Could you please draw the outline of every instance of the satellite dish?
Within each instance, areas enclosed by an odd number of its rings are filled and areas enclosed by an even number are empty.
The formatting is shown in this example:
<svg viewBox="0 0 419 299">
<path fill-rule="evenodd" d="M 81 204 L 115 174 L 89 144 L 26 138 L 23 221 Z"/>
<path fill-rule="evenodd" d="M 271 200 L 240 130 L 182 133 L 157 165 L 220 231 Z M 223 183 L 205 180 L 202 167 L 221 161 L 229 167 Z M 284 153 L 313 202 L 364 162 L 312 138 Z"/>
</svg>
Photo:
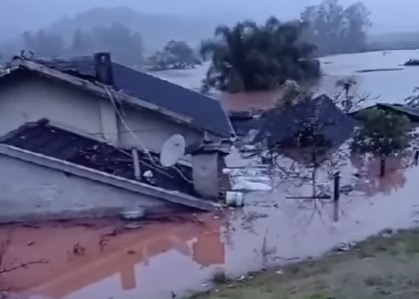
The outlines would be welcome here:
<svg viewBox="0 0 419 299">
<path fill-rule="evenodd" d="M 182 158 L 185 154 L 185 149 L 186 145 L 184 137 L 178 134 L 171 136 L 163 145 L 160 152 L 160 163 L 165 167 L 170 167 L 176 164 L 180 158 Z"/>
</svg>

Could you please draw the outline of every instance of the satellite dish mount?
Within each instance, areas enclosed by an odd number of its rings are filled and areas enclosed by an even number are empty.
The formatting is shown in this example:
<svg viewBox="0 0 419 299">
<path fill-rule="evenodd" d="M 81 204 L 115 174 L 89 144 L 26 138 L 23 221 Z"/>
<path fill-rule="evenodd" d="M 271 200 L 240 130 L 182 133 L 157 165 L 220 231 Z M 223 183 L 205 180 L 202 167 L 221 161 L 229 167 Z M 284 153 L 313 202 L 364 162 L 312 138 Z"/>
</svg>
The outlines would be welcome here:
<svg viewBox="0 0 419 299">
<path fill-rule="evenodd" d="M 167 139 L 163 145 L 160 152 L 160 162 L 162 166 L 167 167 L 171 167 L 175 165 L 185 154 L 186 143 L 184 138 L 181 134 L 176 134 Z"/>
</svg>

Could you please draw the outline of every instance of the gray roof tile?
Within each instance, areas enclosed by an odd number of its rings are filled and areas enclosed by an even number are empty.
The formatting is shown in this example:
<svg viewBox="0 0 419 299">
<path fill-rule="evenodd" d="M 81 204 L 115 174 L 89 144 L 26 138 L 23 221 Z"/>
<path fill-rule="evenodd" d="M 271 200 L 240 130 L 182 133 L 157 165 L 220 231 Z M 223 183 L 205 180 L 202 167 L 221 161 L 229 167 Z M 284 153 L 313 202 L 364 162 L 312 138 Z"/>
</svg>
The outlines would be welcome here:
<svg viewBox="0 0 419 299">
<path fill-rule="evenodd" d="M 151 103 L 192 119 L 192 124 L 198 128 L 215 134 L 224 137 L 229 137 L 235 134 L 227 115 L 218 101 L 191 90 L 179 86 L 146 73 L 132 69 L 114 62 L 112 64 L 115 88 L 140 99 Z M 93 79 L 95 78 L 94 60 L 90 57 L 82 57 L 66 60 L 61 59 L 41 60 L 35 61 L 49 67 L 77 76 Z"/>
</svg>

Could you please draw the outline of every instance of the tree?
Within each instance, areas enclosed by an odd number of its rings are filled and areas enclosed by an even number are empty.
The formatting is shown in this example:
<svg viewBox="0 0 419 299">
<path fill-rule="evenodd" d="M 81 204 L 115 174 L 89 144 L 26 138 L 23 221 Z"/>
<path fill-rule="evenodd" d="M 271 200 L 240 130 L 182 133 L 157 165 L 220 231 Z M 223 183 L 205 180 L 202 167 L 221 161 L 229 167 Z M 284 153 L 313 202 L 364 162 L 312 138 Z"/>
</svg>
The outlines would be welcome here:
<svg viewBox="0 0 419 299">
<path fill-rule="evenodd" d="M 413 137 L 412 130 L 412 125 L 409 119 L 405 116 L 398 113 L 377 108 L 371 108 L 360 113 L 363 124 L 355 133 L 351 146 L 352 152 L 356 154 L 371 154 L 380 158 L 381 160 L 381 166 L 380 175 L 385 176 L 385 158 L 391 156 L 402 154 L 408 147 Z"/>
<path fill-rule="evenodd" d="M 208 71 L 206 81 L 208 85 L 220 90 L 231 92 L 265 90 L 276 88 L 282 84 L 288 79 L 299 80 L 320 76 L 320 66 L 317 60 L 311 58 L 316 48 L 311 44 L 304 42 L 301 38 L 306 27 L 303 22 L 297 21 L 283 23 L 271 16 L 261 27 L 252 21 L 239 22 L 234 27 L 222 26 L 217 27 L 214 34 L 214 38 L 201 42 L 201 56 L 205 59 L 211 59 L 211 65 Z"/>
<path fill-rule="evenodd" d="M 193 50 L 189 46 L 186 42 L 182 41 L 177 41 L 173 40 L 169 41 L 162 52 L 157 52 L 152 56 L 148 58 L 148 63 L 151 69 L 155 70 L 178 69 L 182 69 L 195 67 L 196 65 L 200 64 L 200 61 L 195 54 Z"/>
<path fill-rule="evenodd" d="M 363 3 L 357 2 L 345 8 L 339 4 L 339 0 L 324 0 L 320 5 L 307 7 L 301 14 L 301 20 L 309 24 L 311 32 L 307 34 L 307 38 L 312 42 L 317 45 L 320 55 L 326 55 L 330 54 L 358 52 L 366 49 L 367 35 L 367 31 L 371 24 L 369 17 L 370 13 Z"/>
</svg>

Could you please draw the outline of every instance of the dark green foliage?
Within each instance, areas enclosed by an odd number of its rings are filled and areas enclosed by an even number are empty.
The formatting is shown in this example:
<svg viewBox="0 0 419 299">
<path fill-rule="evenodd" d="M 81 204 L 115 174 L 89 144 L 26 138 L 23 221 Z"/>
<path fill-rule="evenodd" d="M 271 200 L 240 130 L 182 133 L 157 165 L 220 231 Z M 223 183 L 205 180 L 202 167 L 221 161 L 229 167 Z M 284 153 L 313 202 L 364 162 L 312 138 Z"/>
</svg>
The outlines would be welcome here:
<svg viewBox="0 0 419 299">
<path fill-rule="evenodd" d="M 375 108 L 376 109 L 366 110 L 360 113 L 363 124 L 356 132 L 351 146 L 353 151 L 359 153 L 370 153 L 382 156 L 387 156 L 403 152 L 408 147 L 412 137 L 411 131 L 412 129 L 412 125 L 409 119 L 405 116 L 397 113 Z"/>
<path fill-rule="evenodd" d="M 163 51 L 155 53 L 154 55 L 148 58 L 147 64 L 151 70 L 183 69 L 192 68 L 201 63 L 197 56 L 192 49 L 186 42 L 182 41 L 177 41 L 173 40 L 168 42 Z"/>
<path fill-rule="evenodd" d="M 404 63 L 404 66 L 419 66 L 419 60 L 417 59 L 409 59 L 408 61 Z"/>
<path fill-rule="evenodd" d="M 201 53 L 204 59 L 211 59 L 211 65 L 207 75 L 206 83 L 210 86 L 223 91 L 234 92 L 244 91 L 267 90 L 278 87 L 288 79 L 299 80 L 309 79 L 320 75 L 320 64 L 311 58 L 317 48 L 313 45 L 303 41 L 302 36 L 307 27 L 305 23 L 298 21 L 287 22 L 283 23 L 274 17 L 270 17 L 262 26 L 250 21 L 240 22 L 232 27 L 220 26 L 215 29 L 215 38 L 202 42 Z"/>
</svg>

